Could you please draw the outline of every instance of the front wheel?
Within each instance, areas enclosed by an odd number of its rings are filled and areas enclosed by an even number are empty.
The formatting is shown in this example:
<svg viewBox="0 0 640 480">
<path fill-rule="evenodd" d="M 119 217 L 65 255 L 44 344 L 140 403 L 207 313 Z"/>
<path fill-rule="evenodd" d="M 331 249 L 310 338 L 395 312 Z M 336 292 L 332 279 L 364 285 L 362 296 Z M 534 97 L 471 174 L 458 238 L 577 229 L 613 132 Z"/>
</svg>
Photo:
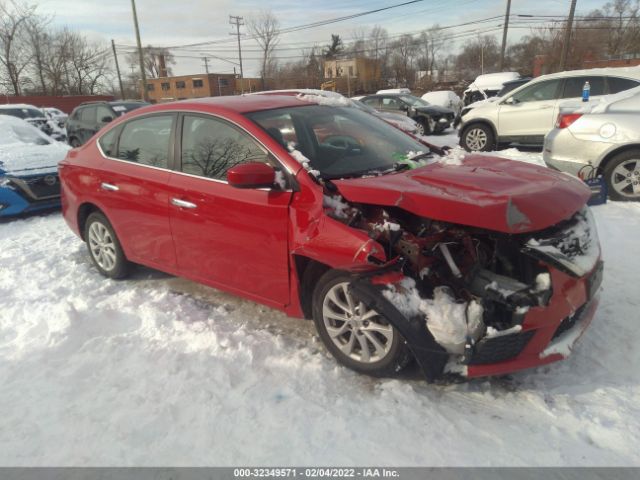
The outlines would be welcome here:
<svg viewBox="0 0 640 480">
<path fill-rule="evenodd" d="M 340 363 L 356 371 L 374 376 L 392 376 L 401 370 L 409 363 L 411 356 L 404 340 L 396 329 L 379 312 L 368 308 L 360 301 L 353 297 L 349 289 L 350 276 L 343 272 L 332 270 L 322 276 L 314 290 L 313 299 L 313 318 L 317 331 L 325 346 Z"/>
<path fill-rule="evenodd" d="M 126 258 L 119 241 L 110 223 L 102 213 L 94 212 L 87 219 L 85 226 L 85 238 L 91 259 L 96 267 L 102 275 L 115 279 L 120 279 L 126 277 L 130 268 L 130 264 Z"/>
<path fill-rule="evenodd" d="M 640 200 L 640 150 L 635 149 L 623 152 L 613 157 L 608 163 L 604 170 L 604 175 L 607 182 L 610 199 L 625 201 Z"/>
<path fill-rule="evenodd" d="M 491 151 L 494 147 L 495 140 L 491 128 L 482 124 L 475 124 L 477 125 L 472 125 L 464 129 L 460 137 L 460 145 L 466 150 L 470 152 L 477 151 Z"/>
</svg>

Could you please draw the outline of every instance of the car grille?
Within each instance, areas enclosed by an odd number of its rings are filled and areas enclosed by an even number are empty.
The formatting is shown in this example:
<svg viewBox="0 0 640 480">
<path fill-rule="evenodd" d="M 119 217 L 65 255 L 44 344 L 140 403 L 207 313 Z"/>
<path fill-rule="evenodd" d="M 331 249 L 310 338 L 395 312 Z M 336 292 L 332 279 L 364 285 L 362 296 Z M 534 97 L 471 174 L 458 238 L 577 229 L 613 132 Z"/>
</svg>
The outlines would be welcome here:
<svg viewBox="0 0 640 480">
<path fill-rule="evenodd" d="M 489 338 L 484 338 L 476 344 L 474 352 L 468 364 L 475 365 L 489 364 L 508 360 L 517 356 L 526 346 L 536 332 L 530 331 L 512 334 Z"/>
<path fill-rule="evenodd" d="M 54 198 L 60 196 L 60 184 L 58 176 L 54 174 L 34 177 L 24 177 L 20 178 L 12 177 L 8 178 L 10 186 L 11 186 L 20 191 L 28 198 L 36 201 Z"/>
</svg>

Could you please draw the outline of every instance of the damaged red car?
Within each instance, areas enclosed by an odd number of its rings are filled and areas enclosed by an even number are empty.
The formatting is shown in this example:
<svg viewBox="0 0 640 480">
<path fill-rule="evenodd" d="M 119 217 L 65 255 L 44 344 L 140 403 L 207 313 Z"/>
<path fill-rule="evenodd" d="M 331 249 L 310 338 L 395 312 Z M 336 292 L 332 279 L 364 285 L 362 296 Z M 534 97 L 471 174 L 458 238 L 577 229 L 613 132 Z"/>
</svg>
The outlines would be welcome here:
<svg viewBox="0 0 640 480">
<path fill-rule="evenodd" d="M 469 155 L 462 159 L 419 140 L 358 109 L 315 98 L 286 96 L 240 96 L 178 102 L 142 108 L 115 120 L 82 147 L 72 150 L 60 165 L 63 211 L 67 224 L 86 242 L 93 265 L 106 277 L 122 278 L 138 263 L 218 288 L 284 311 L 291 316 L 313 319 L 323 343 L 339 362 L 355 370 L 372 375 L 393 375 L 414 360 L 430 381 L 449 373 L 470 377 L 496 375 L 546 364 L 564 358 L 595 315 L 602 274 L 600 247 L 594 222 L 586 203 L 591 192 L 580 181 L 546 168 L 497 158 Z"/>
</svg>

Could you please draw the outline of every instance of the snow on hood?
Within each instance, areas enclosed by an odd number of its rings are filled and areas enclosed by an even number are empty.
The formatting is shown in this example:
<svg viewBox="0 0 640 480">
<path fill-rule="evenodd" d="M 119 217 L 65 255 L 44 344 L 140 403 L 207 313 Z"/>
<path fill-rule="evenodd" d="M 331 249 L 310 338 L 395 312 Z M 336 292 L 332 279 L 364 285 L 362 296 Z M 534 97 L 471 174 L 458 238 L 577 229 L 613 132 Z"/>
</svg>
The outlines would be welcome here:
<svg viewBox="0 0 640 480">
<path fill-rule="evenodd" d="M 343 179 L 333 181 L 342 196 L 349 202 L 390 206 L 396 206 L 421 217 L 507 233 L 521 233 L 542 230 L 570 217 L 585 205 L 590 195 L 590 190 L 582 182 L 563 173 L 521 162 L 469 154 L 457 165 L 437 162 L 412 170 L 370 178 Z"/>
<path fill-rule="evenodd" d="M 28 175 L 42 173 L 53 173 L 57 171 L 58 162 L 64 159 L 68 151 L 71 147 L 65 144 L 55 141 L 47 145 L 30 145 L 22 144 L 0 145 L 0 173 L 16 175 Z"/>
</svg>

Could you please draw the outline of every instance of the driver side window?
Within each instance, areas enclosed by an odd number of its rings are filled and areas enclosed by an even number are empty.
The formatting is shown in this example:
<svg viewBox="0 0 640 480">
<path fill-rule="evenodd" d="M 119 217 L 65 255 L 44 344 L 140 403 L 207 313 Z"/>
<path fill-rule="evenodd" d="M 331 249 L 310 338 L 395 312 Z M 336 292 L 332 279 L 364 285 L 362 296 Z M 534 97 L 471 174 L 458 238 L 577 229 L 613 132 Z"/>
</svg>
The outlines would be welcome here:
<svg viewBox="0 0 640 480">
<path fill-rule="evenodd" d="M 515 103 L 533 102 L 538 101 L 553 100 L 558 98 L 558 92 L 561 81 L 560 79 L 555 79 L 542 82 L 531 85 L 510 97 L 517 102 Z"/>
<path fill-rule="evenodd" d="M 398 99 L 391 97 L 386 97 L 381 100 L 383 101 L 382 102 L 383 108 L 393 110 L 401 110 L 401 103 Z"/>
</svg>

